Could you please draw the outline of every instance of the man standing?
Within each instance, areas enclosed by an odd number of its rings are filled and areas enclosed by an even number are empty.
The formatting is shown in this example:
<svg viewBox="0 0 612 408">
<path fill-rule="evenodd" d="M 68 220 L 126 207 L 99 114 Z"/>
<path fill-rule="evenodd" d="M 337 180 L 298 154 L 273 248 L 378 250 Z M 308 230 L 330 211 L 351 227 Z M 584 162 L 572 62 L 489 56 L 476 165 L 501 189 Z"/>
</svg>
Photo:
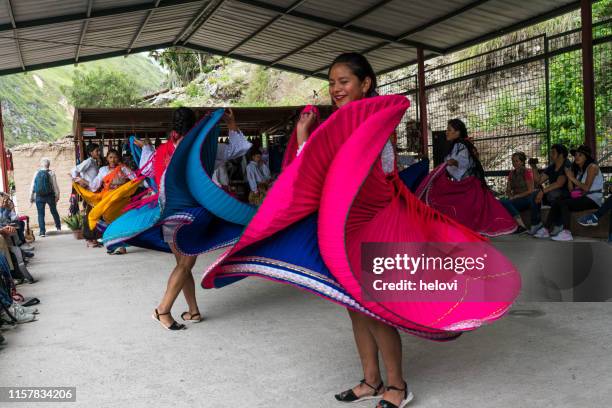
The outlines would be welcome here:
<svg viewBox="0 0 612 408">
<path fill-rule="evenodd" d="M 40 233 L 40 237 L 45 237 L 46 233 L 45 224 L 45 206 L 48 205 L 54 220 L 57 230 L 61 231 L 61 223 L 56 204 L 59 200 L 60 194 L 56 178 L 55 173 L 49 169 L 51 161 L 47 158 L 43 158 L 40 163 L 41 167 L 34 175 L 30 191 L 31 193 L 31 203 L 36 203 Z"/>
</svg>

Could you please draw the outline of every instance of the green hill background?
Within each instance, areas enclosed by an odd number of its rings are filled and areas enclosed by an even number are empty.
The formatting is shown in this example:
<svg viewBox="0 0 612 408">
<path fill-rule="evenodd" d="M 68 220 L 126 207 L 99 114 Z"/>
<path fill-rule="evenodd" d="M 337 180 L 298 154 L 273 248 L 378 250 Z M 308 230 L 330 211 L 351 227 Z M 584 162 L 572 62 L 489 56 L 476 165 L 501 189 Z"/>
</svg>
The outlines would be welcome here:
<svg viewBox="0 0 612 408">
<path fill-rule="evenodd" d="M 133 55 L 127 58 L 121 57 L 84 63 L 80 64 L 76 67 L 72 65 L 0 77 L 0 97 L 4 124 L 5 142 L 8 147 L 25 143 L 44 140 L 55 140 L 72 133 L 73 108 L 61 90 L 61 86 L 71 86 L 73 73 L 75 69 L 87 71 L 100 67 L 123 72 L 131 76 L 138 84 L 143 95 L 160 89 L 164 79 L 164 73 L 158 65 L 149 58 L 146 53 Z"/>
</svg>

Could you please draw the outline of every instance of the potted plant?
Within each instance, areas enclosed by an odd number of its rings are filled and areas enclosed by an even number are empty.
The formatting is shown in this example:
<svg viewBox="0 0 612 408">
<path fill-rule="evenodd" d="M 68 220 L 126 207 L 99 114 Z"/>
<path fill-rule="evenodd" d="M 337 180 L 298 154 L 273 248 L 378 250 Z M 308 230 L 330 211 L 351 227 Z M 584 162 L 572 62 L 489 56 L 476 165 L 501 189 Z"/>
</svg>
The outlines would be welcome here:
<svg viewBox="0 0 612 408">
<path fill-rule="evenodd" d="M 72 215 L 63 218 L 62 220 L 70 229 L 73 233 L 75 238 L 80 240 L 84 239 L 83 234 L 82 228 L 83 224 L 83 216 L 79 213 Z"/>
</svg>

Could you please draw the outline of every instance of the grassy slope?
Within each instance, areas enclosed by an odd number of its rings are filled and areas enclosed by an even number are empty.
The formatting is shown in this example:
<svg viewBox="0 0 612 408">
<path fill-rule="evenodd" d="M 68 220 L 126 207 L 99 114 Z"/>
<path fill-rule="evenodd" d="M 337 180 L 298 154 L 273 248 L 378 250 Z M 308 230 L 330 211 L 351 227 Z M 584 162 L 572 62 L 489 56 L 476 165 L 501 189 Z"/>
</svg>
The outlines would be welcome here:
<svg viewBox="0 0 612 408">
<path fill-rule="evenodd" d="M 164 75 L 157 65 L 147 58 L 145 53 L 126 58 L 120 57 L 81 64 L 77 67 L 67 66 L 0 77 L 0 98 L 2 99 L 5 139 L 8 146 L 40 140 L 54 140 L 70 133 L 72 125 L 72 110 L 61 91 L 61 86 L 67 86 L 71 85 L 74 69 L 89 70 L 99 67 L 126 72 L 134 77 L 140 86 L 143 94 L 160 89 Z M 42 80 L 42 87 L 36 84 L 35 76 Z"/>
</svg>

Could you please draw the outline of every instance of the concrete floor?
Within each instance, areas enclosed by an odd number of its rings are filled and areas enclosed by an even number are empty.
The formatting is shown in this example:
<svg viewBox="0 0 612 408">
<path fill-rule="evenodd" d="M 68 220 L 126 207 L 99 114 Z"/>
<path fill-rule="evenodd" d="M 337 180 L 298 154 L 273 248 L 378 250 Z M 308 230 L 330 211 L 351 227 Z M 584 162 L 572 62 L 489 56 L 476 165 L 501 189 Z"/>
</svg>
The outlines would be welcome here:
<svg viewBox="0 0 612 408">
<path fill-rule="evenodd" d="M 288 286 L 251 278 L 221 290 L 197 290 L 198 300 L 207 320 L 182 332 L 166 332 L 149 317 L 164 289 L 172 261 L 169 255 L 131 248 L 128 256 L 106 256 L 104 249 L 87 249 L 68 234 L 39 239 L 31 272 L 41 281 L 18 287 L 22 294 L 41 298 L 39 321 L 2 332 L 8 343 L 0 348 L 0 386 L 77 386 L 77 403 L 52 404 L 56 407 L 289 407 L 294 408 L 341 407 L 333 398 L 333 394 L 355 384 L 362 377 L 346 312 L 338 306 Z M 404 334 L 404 360 L 407 376 L 415 394 L 414 407 L 606 407 L 612 399 L 612 383 L 609 372 L 612 362 L 612 303 L 518 303 L 514 310 L 522 311 L 450 343 L 434 343 Z M 194 273 L 197 283 L 205 265 L 213 260 L 211 256 L 200 259 Z M 182 297 L 173 311 L 176 318 L 185 309 Z M 374 407 L 374 401 L 356 405 Z"/>
</svg>

